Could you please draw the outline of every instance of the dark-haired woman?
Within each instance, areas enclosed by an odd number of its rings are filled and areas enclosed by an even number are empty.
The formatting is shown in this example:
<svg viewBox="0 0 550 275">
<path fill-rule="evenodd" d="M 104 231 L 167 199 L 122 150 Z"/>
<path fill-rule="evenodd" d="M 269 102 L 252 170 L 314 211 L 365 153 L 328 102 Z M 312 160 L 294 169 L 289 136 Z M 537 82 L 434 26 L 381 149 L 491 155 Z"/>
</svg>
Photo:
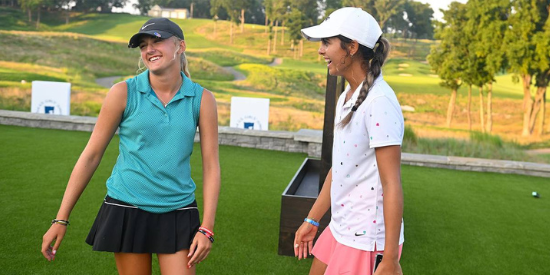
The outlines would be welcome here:
<svg viewBox="0 0 550 275">
<path fill-rule="evenodd" d="M 388 55 L 389 45 L 375 19 L 369 14 L 359 8 L 346 7 L 331 13 L 320 25 L 302 29 L 302 33 L 309 41 L 322 41 L 318 53 L 324 57 L 330 74 L 344 77 L 349 84 L 338 100 L 336 111 L 332 160 L 332 167 L 328 174 L 322 189 L 313 207 L 296 233 L 294 242 L 295 254 L 299 259 L 307 257 L 308 253 L 315 255 L 309 274 L 403 274 L 399 262 L 403 240 L 403 196 L 400 171 L 401 147 L 404 131 L 404 121 L 399 103 L 393 90 L 383 79 L 381 69 Z M 313 248 L 313 241 L 319 226 L 318 222 L 330 207 L 331 220 L 329 225 L 321 234 Z M 374 273 L 375 261 L 379 253 L 383 258 Z"/>
</svg>

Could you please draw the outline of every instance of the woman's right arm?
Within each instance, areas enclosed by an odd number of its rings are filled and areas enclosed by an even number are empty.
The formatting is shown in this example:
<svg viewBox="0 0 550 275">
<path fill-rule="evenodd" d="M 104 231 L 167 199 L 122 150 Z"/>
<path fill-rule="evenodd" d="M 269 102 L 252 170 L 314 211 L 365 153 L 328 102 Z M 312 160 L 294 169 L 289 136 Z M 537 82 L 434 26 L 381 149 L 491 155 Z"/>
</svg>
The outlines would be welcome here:
<svg viewBox="0 0 550 275">
<path fill-rule="evenodd" d="M 116 84 L 111 88 L 104 101 L 95 126 L 88 143 L 79 158 L 72 172 L 65 191 L 60 208 L 56 216 L 57 220 L 69 220 L 70 213 L 96 170 L 109 143 L 117 129 L 126 105 L 127 93 L 127 85 L 124 81 Z M 54 260 L 57 250 L 66 232 L 66 225 L 58 224 L 52 224 L 50 228 L 44 235 L 41 252 L 48 261 Z M 51 245 L 55 240 L 55 245 Z"/>
<path fill-rule="evenodd" d="M 303 222 L 295 234 L 294 247 L 295 256 L 299 258 L 297 259 L 307 258 L 307 254 L 311 252 L 313 245 L 313 241 L 319 228 L 307 222 Z M 319 222 L 328 210 L 330 208 L 331 202 L 330 194 L 332 179 L 332 167 L 326 177 L 323 186 L 319 195 L 311 209 L 308 215 L 309 218 Z"/>
</svg>

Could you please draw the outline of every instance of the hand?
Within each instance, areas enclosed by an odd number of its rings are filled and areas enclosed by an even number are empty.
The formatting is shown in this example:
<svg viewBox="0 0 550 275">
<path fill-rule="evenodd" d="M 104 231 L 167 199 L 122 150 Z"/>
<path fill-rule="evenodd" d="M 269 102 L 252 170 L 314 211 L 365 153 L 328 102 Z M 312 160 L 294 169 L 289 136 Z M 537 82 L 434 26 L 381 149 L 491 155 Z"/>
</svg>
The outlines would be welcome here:
<svg viewBox="0 0 550 275">
<path fill-rule="evenodd" d="M 402 275 L 403 273 L 400 265 L 398 260 L 393 261 L 391 260 L 387 260 L 384 258 L 380 263 L 376 271 L 373 275 L 382 275 L 386 274 L 391 275 Z"/>
<path fill-rule="evenodd" d="M 49 261 L 54 260 L 57 251 L 61 243 L 66 232 L 67 226 L 59 224 L 52 224 L 50 228 L 43 237 L 42 247 L 41 251 L 44 257 Z M 52 247 L 52 243 L 55 242 Z"/>
<path fill-rule="evenodd" d="M 310 254 L 313 246 L 313 241 L 318 231 L 318 227 L 314 226 L 310 223 L 304 222 L 295 233 L 294 245 L 294 249 L 295 255 L 299 260 L 307 258 L 307 255 Z"/>
<path fill-rule="evenodd" d="M 191 257 L 188 262 L 188 268 L 190 268 L 204 260 L 208 255 L 210 251 L 212 246 L 212 242 L 203 233 L 197 232 L 191 245 L 189 251 L 188 257 Z"/>
</svg>

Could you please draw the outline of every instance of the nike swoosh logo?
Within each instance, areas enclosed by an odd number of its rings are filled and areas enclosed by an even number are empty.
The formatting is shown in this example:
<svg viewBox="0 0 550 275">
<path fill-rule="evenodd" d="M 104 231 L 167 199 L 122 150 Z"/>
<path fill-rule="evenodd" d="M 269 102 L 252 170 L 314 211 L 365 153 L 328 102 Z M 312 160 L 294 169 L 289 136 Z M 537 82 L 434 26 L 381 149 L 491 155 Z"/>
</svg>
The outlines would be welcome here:
<svg viewBox="0 0 550 275">
<path fill-rule="evenodd" d="M 156 23 L 151 23 L 146 25 L 145 25 L 140 29 L 143 30 L 147 27 Z"/>
<path fill-rule="evenodd" d="M 361 236 L 365 235 L 365 233 L 355 233 L 355 236 Z"/>
</svg>

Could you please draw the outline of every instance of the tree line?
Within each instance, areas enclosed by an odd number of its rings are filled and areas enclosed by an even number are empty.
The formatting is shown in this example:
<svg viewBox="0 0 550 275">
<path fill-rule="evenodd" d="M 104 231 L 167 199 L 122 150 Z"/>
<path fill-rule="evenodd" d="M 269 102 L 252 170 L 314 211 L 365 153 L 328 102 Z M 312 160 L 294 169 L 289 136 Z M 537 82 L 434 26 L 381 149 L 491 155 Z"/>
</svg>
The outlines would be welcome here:
<svg viewBox="0 0 550 275">
<path fill-rule="evenodd" d="M 244 23 L 269 25 L 282 27 L 286 26 L 292 35 L 298 29 L 312 25 L 336 9 L 346 6 L 361 7 L 378 19 L 385 32 L 396 37 L 433 39 L 433 10 L 429 5 L 411 0 L 305 0 L 199 0 L 139 0 L 133 5 L 143 16 L 155 5 L 167 8 L 187 8 L 190 12 L 190 16 L 194 18 L 208 18 L 224 20 L 230 20 L 242 26 Z M 27 13 L 29 22 L 36 22 L 37 29 L 40 23 L 40 12 L 44 10 L 65 12 L 67 24 L 70 19 L 70 12 L 96 12 L 109 13 L 115 7 L 119 8 L 125 6 L 129 0 L 0 0 L 0 4 L 20 8 Z M 297 34 L 295 39 L 299 39 Z"/>
<path fill-rule="evenodd" d="M 386 36 L 414 39 L 427 38 L 440 40 L 432 48 L 428 58 L 429 63 L 442 80 L 441 85 L 452 90 L 447 112 L 447 127 L 451 126 L 458 89 L 465 84 L 468 88 L 468 121 L 471 129 L 471 115 L 472 87 L 479 87 L 481 131 L 492 132 L 492 87 L 496 75 L 510 71 L 522 84 L 524 93 L 523 104 L 523 135 L 532 135 L 536 127 L 539 135 L 544 132 L 546 91 L 550 78 L 550 22 L 549 18 L 550 0 L 470 0 L 465 4 L 454 2 L 443 13 L 443 22 L 433 20 L 433 10 L 429 5 L 411 0 L 208 0 L 139 0 L 134 6 L 144 15 L 154 5 L 169 8 L 188 8 L 191 18 L 205 18 L 230 21 L 230 44 L 233 39 L 234 27 L 240 26 L 240 32 L 244 32 L 244 23 L 265 25 L 269 35 L 267 54 L 277 51 L 278 40 L 283 45 L 285 37 L 289 37 L 292 48 L 301 47 L 293 53 L 301 55 L 302 36 L 300 32 L 302 28 L 316 24 L 333 11 L 344 6 L 361 7 L 377 18 Z M 39 27 L 41 10 L 57 10 L 65 13 L 68 24 L 71 11 L 86 12 L 111 12 L 112 7 L 123 7 L 130 0 L 0 0 L 1 4 L 20 8 L 26 11 L 30 22 L 34 20 Z"/>
<path fill-rule="evenodd" d="M 305 0 L 144 0 L 137 0 L 134 6 L 143 16 L 155 5 L 167 8 L 185 8 L 189 10 L 191 18 L 210 18 L 214 20 L 226 20 L 230 22 L 230 43 L 233 44 L 233 36 L 236 26 L 240 26 L 240 33 L 244 32 L 244 23 L 266 25 L 266 32 L 270 32 L 267 48 L 267 54 L 276 53 L 278 41 L 280 36 L 280 45 L 284 45 L 287 30 L 290 37 L 290 45 L 295 57 L 302 56 L 303 42 L 300 30 L 317 23 L 336 9 L 347 6 L 360 7 L 372 14 L 379 22 L 387 36 L 415 39 L 423 38 L 432 39 L 434 30 L 433 11 L 430 5 L 410 0 Z M 65 21 L 69 24 L 71 12 L 111 12 L 113 7 L 122 7 L 127 4 L 129 0 L 0 0 L 1 4 L 16 6 L 27 12 L 29 22 L 33 22 L 33 13 L 35 14 L 36 28 L 40 26 L 40 11 L 45 9 L 62 11 L 65 15 Z M 215 35 L 217 23 L 213 29 Z"/>
<path fill-rule="evenodd" d="M 550 79 L 550 0 L 470 0 L 465 4 L 452 2 L 449 9 L 443 12 L 444 22 L 436 22 L 435 37 L 440 43 L 432 47 L 428 60 L 431 66 L 441 79 L 441 85 L 452 90 L 447 112 L 447 128 L 451 126 L 458 88 L 464 85 L 468 87 L 467 115 L 470 131 L 472 126 L 471 117 L 472 86 L 479 88 L 480 120 L 482 132 L 492 132 L 492 87 L 496 75 L 504 73 L 513 73 L 515 81 L 522 81 L 523 95 L 523 123 L 522 136 L 529 136 L 535 133 L 540 135 L 544 134 L 546 92 Z M 484 96 L 487 100 L 487 110 L 484 110 Z"/>
</svg>

